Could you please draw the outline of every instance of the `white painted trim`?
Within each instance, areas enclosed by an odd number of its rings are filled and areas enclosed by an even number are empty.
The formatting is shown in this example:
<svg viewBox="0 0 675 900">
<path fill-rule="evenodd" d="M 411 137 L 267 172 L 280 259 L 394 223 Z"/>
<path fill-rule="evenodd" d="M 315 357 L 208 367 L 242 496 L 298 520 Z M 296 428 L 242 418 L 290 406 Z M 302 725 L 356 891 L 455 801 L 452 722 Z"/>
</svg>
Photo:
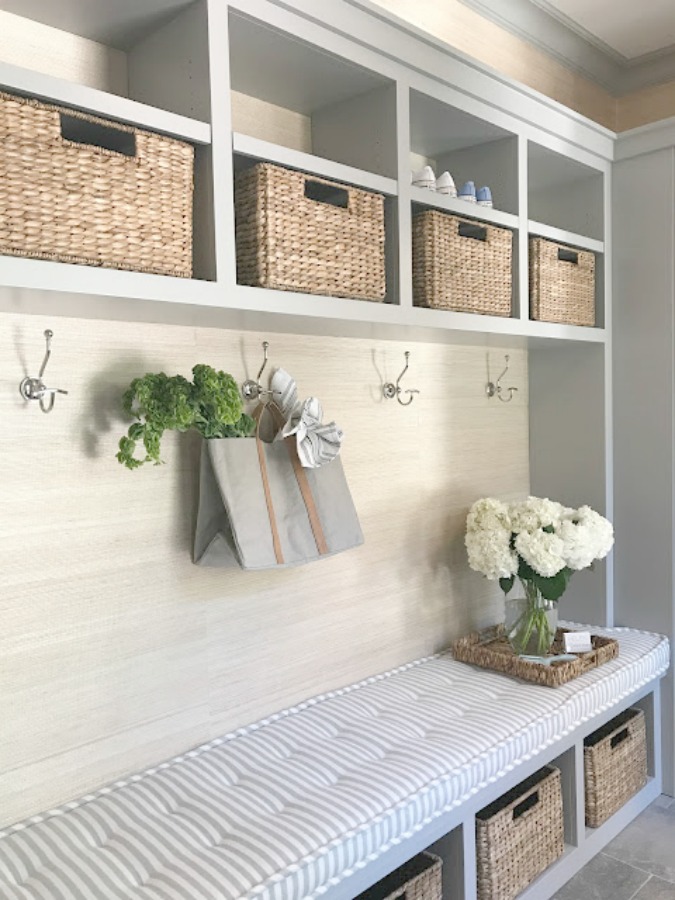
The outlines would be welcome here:
<svg viewBox="0 0 675 900">
<path fill-rule="evenodd" d="M 211 126 L 207 123 L 201 122 L 103 91 L 5 63 L 0 62 L 0 85 L 9 93 L 14 92 L 40 98 L 48 102 L 69 107 L 171 136 L 197 144 L 207 145 L 211 143 Z"/>
<path fill-rule="evenodd" d="M 556 228 L 533 220 L 529 220 L 528 225 L 529 234 L 542 237 L 556 242 L 565 244 L 598 253 L 604 253 L 605 246 L 603 242 L 575 233 Z"/>
<path fill-rule="evenodd" d="M 475 219 L 480 222 L 484 222 L 517 231 L 519 227 L 519 217 L 510 213 L 496 209 L 477 205 L 458 198 L 452 198 L 428 189 L 410 186 L 410 198 L 413 203 L 445 211 L 462 217 Z"/>
<path fill-rule="evenodd" d="M 275 163 L 294 169 L 324 177 L 348 184 L 358 186 L 390 196 L 396 196 L 398 192 L 398 185 L 396 180 L 372 173 L 296 150 L 238 133 L 234 133 L 232 137 L 233 152 L 239 155 Z"/>
<path fill-rule="evenodd" d="M 625 131 L 617 135 L 615 147 L 615 162 L 675 146 L 675 116 Z"/>
</svg>

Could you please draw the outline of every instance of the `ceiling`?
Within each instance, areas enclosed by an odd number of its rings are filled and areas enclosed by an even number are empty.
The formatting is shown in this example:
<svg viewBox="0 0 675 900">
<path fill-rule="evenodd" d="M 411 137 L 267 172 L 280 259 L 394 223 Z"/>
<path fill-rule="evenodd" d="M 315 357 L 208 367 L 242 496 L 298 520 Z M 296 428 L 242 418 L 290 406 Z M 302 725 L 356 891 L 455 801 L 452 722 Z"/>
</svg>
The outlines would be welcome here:
<svg viewBox="0 0 675 900">
<path fill-rule="evenodd" d="M 533 0 L 554 15 L 562 15 L 562 21 L 582 28 L 591 38 L 595 38 L 625 59 L 634 60 L 638 57 L 668 48 L 673 48 L 675 44 L 675 3 L 671 0 L 595 0 Z"/>
<path fill-rule="evenodd" d="M 481 14 L 547 52 L 568 67 L 593 80 L 617 96 L 651 85 L 675 81 L 675 0 L 460 0 Z"/>
</svg>

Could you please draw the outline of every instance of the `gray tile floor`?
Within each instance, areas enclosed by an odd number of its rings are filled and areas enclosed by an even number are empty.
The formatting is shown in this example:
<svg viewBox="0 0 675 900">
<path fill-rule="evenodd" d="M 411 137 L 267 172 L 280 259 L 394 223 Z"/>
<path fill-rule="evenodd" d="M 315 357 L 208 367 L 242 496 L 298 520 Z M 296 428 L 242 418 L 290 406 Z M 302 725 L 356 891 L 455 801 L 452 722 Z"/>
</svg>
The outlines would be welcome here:
<svg viewBox="0 0 675 900">
<path fill-rule="evenodd" d="M 555 895 L 554 900 L 675 900 L 675 800 L 662 795 L 613 840 Z"/>
</svg>

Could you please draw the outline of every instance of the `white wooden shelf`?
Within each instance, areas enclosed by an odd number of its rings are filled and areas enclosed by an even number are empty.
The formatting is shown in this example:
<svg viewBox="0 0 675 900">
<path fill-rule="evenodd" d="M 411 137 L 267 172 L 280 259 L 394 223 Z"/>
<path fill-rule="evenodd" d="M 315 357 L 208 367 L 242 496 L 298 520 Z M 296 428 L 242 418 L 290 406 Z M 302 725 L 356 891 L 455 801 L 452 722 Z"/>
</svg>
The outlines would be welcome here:
<svg viewBox="0 0 675 900">
<path fill-rule="evenodd" d="M 233 152 L 237 155 L 263 161 L 270 162 L 330 179 L 392 196 L 397 196 L 398 186 L 395 180 L 336 162 L 238 133 L 233 133 Z"/>
<path fill-rule="evenodd" d="M 471 203 L 458 198 L 452 198 L 431 190 L 410 185 L 410 195 L 412 203 L 441 210 L 463 217 L 468 218 L 511 229 L 515 231 L 519 229 L 519 220 L 517 216 L 504 211 Z"/>
<path fill-rule="evenodd" d="M 604 253 L 604 242 L 590 238 L 586 236 L 561 229 L 538 222 L 530 220 L 528 224 L 529 235 L 538 236 L 560 243 L 601 254 Z"/>
<path fill-rule="evenodd" d="M 36 97 L 42 100 L 174 137 L 198 145 L 209 145 L 211 141 L 211 124 L 199 121 L 123 97 L 5 63 L 0 61 L 0 86 L 7 92 Z"/>
</svg>

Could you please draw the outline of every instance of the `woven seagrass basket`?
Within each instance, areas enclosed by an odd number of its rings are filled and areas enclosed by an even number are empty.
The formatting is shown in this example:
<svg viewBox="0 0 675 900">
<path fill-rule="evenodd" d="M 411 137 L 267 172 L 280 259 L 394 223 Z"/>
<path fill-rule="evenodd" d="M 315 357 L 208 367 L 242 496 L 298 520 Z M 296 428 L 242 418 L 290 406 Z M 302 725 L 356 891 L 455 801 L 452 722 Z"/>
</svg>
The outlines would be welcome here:
<svg viewBox="0 0 675 900">
<path fill-rule="evenodd" d="M 530 312 L 532 319 L 563 324 L 595 326 L 595 256 L 593 252 L 574 249 L 542 238 L 530 238 Z"/>
<path fill-rule="evenodd" d="M 584 740 L 585 807 L 586 813 L 586 825 L 597 828 L 619 809 L 625 802 L 645 785 L 647 780 L 647 753 L 645 720 L 644 713 L 638 709 L 628 709 Z"/>
<path fill-rule="evenodd" d="M 442 900 L 442 859 L 428 852 L 423 852 L 413 858 L 365 892 L 359 895 L 355 900 Z"/>
<path fill-rule="evenodd" d="M 502 797 L 478 813 L 476 817 L 476 845 L 478 888 L 478 900 L 511 900 L 527 887 L 533 880 L 563 853 L 564 845 L 563 809 L 560 770 L 548 765 L 518 785 Z"/>
<path fill-rule="evenodd" d="M 193 147 L 181 141 L 31 99 L 0 93 L 0 253 L 10 255 L 186 277 L 192 274 Z"/>
<path fill-rule="evenodd" d="M 261 163 L 236 174 L 235 180 L 235 211 L 238 283 L 282 290 L 383 302 L 386 288 L 385 262 L 384 199 L 381 195 L 266 163 Z"/>
<path fill-rule="evenodd" d="M 511 315 L 512 283 L 512 234 L 509 230 L 465 219 L 434 210 L 428 210 L 416 215 L 413 220 L 413 298 L 415 306 L 507 317 Z"/>
</svg>

